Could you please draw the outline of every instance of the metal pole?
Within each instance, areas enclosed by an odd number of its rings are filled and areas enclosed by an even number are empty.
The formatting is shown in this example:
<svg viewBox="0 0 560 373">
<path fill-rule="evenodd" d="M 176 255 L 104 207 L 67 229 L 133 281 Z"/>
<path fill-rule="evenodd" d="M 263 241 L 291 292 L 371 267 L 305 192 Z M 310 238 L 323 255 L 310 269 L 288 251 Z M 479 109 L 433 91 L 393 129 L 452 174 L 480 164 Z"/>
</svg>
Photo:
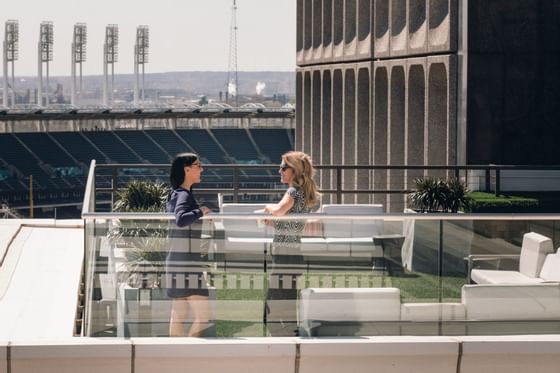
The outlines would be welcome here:
<svg viewBox="0 0 560 373">
<path fill-rule="evenodd" d="M 75 43 L 72 43 L 71 46 L 71 104 L 72 106 L 76 106 L 76 93 L 75 95 L 76 87 L 76 68 L 75 63 L 76 65 L 75 58 Z"/>
<path fill-rule="evenodd" d="M 107 60 L 107 44 L 104 44 L 104 48 L 103 67 L 103 72 L 104 76 L 103 83 L 103 104 L 108 107 L 108 81 Z"/>
<path fill-rule="evenodd" d="M 43 83 L 42 62 L 42 58 L 41 41 L 39 41 L 38 46 L 38 90 L 37 103 L 39 106 L 43 106 Z"/>
<path fill-rule="evenodd" d="M 34 217 L 33 196 L 33 177 L 31 174 L 29 177 L 29 216 L 32 220 Z"/>
<path fill-rule="evenodd" d="M 138 73 L 139 75 L 138 66 L 138 45 L 135 45 L 134 48 L 135 49 L 134 54 L 135 52 L 134 59 L 134 73 L 135 77 L 134 86 L 134 106 L 137 107 L 139 102 L 139 78 Z"/>
<path fill-rule="evenodd" d="M 336 178 L 337 176 L 336 185 L 336 194 L 337 204 L 340 204 L 342 201 L 342 170 L 341 168 L 337 168 L 336 171 Z"/>
<path fill-rule="evenodd" d="M 8 70 L 7 53 L 7 49 L 6 42 L 4 39 L 3 46 L 3 93 L 3 105 L 7 107 L 8 105 L 9 107 L 8 96 Z"/>
</svg>

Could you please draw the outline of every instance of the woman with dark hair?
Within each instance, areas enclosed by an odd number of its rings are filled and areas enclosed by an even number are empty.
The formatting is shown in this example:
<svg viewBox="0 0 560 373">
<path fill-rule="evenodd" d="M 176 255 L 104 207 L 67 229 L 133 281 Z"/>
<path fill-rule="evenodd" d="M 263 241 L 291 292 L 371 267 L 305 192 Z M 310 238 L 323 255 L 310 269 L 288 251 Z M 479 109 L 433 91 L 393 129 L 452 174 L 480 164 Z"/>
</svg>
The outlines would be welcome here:
<svg viewBox="0 0 560 373">
<path fill-rule="evenodd" d="M 293 335 L 296 324 L 297 281 L 304 265 L 304 260 L 300 250 L 301 238 L 305 225 L 305 220 L 276 220 L 272 222 L 274 229 L 274 235 L 271 248 L 272 266 L 270 273 L 266 308 L 268 330 L 272 336 L 282 336 Z M 310 157 L 303 152 L 291 151 L 282 155 L 282 160 L 279 171 L 282 183 L 287 184 L 288 188 L 281 200 L 275 204 L 268 204 L 264 210 L 274 216 L 280 216 L 291 214 L 309 213 L 318 205 L 320 195 L 314 180 L 315 171 Z"/>
<path fill-rule="evenodd" d="M 202 261 L 204 257 L 200 250 L 201 223 L 199 219 L 211 211 L 206 207 L 197 205 L 192 189 L 192 185 L 200 182 L 203 169 L 198 156 L 192 153 L 181 153 L 176 156 L 171 166 L 170 179 L 172 190 L 167 200 L 166 211 L 175 215 L 175 221 L 169 230 L 170 247 L 166 259 L 166 266 L 167 290 L 168 296 L 173 299 L 170 319 L 169 336 L 174 337 L 187 336 L 200 337 L 208 326 L 210 315 L 210 309 L 208 299 L 208 289 L 203 273 Z M 185 334 L 185 324 L 190 312 L 192 315 L 193 321 L 188 333 Z"/>
</svg>

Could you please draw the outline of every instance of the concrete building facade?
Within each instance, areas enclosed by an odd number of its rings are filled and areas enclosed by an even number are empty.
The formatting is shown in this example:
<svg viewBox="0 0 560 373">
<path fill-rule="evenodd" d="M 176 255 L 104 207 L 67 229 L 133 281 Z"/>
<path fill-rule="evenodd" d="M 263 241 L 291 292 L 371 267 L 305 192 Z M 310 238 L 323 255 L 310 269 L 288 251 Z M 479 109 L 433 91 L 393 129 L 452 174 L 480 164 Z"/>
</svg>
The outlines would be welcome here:
<svg viewBox="0 0 560 373">
<path fill-rule="evenodd" d="M 560 15 L 560 2 L 541 0 L 522 1 L 448 0 L 298 0 L 297 7 L 296 148 L 309 153 L 315 162 L 322 164 L 395 165 L 521 164 L 560 164 L 560 158 L 553 150 L 553 140 L 560 131 L 558 123 L 560 91 L 556 88 L 560 82 L 560 27 L 556 21 Z M 406 189 L 409 182 L 423 171 L 344 171 L 343 185 L 356 184 L 358 189 Z M 346 195 L 343 202 L 382 202 L 392 211 L 403 211 L 404 197 L 400 194 L 381 194 L 374 197 Z M 324 189 L 335 182 L 332 174 L 325 170 L 320 176 Z M 534 148 L 530 155 L 518 150 L 524 147 Z"/>
</svg>

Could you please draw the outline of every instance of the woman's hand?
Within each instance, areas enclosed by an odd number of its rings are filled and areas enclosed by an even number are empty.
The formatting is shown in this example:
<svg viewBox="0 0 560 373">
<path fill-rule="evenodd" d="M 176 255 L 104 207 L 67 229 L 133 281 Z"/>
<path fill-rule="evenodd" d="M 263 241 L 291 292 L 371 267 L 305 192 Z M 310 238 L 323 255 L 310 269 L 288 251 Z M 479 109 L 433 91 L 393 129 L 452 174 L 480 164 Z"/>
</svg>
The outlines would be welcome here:
<svg viewBox="0 0 560 373">
<path fill-rule="evenodd" d="M 200 209 L 203 214 L 203 216 L 204 216 L 210 213 L 211 211 L 208 207 L 204 206 L 201 206 Z"/>
</svg>

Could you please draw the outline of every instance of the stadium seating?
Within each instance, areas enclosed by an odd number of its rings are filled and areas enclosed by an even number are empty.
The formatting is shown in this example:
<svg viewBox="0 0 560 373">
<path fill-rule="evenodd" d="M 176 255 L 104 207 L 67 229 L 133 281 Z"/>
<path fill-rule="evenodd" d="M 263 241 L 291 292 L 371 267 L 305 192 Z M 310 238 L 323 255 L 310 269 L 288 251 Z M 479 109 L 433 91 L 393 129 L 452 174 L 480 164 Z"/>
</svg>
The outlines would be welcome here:
<svg viewBox="0 0 560 373">
<path fill-rule="evenodd" d="M 35 197 L 36 201 L 55 203 L 62 201 L 81 202 L 88 167 L 93 158 L 100 164 L 114 163 L 121 164 L 168 164 L 177 153 L 190 151 L 199 154 L 205 164 L 225 164 L 238 163 L 242 164 L 279 162 L 281 154 L 293 148 L 293 130 L 281 129 L 226 129 L 161 129 L 105 131 L 35 132 L 0 133 L 0 168 L 3 172 L 0 182 L 0 198 L 12 205 L 27 204 L 28 175 L 33 175 L 34 190 L 43 192 Z M 279 177 L 274 170 L 244 170 L 239 174 L 241 183 L 276 183 Z M 233 182 L 232 170 L 205 170 L 204 187 L 231 187 Z M 110 186 L 110 171 L 106 175 L 98 173 L 98 186 Z M 167 181 L 166 170 L 150 176 L 154 180 Z M 119 186 L 138 176 L 134 174 L 121 175 Z"/>
</svg>

